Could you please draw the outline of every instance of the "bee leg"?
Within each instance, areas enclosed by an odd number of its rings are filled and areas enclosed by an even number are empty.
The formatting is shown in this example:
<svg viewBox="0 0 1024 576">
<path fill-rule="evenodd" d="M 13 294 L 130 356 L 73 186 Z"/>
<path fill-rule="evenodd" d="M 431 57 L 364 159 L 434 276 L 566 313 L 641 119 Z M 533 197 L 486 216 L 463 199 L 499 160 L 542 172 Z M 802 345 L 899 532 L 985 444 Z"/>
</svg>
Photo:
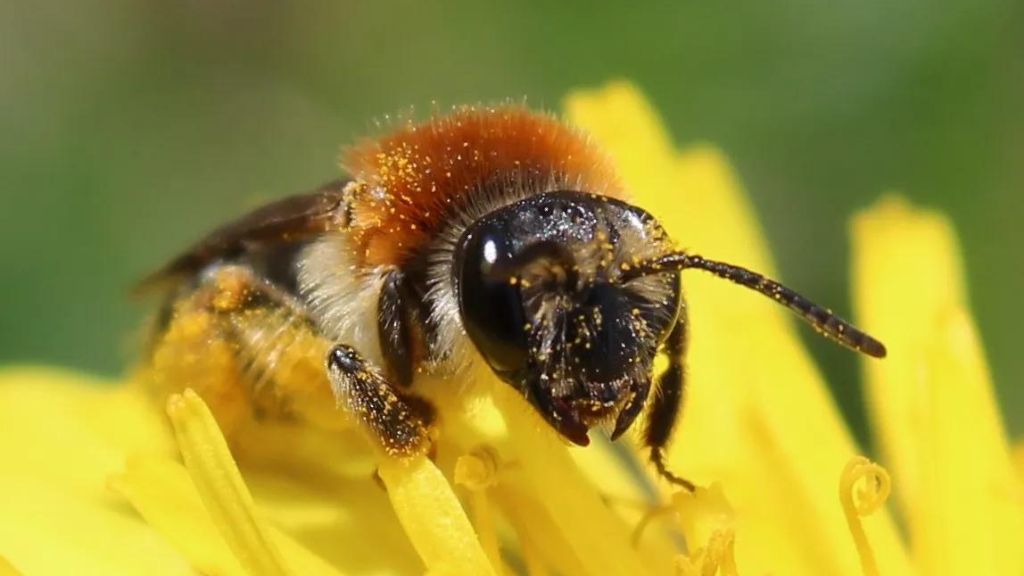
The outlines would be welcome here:
<svg viewBox="0 0 1024 576">
<path fill-rule="evenodd" d="M 433 408 L 422 398 L 396 392 L 392 382 L 350 346 L 334 344 L 322 336 L 294 298 L 270 283 L 250 275 L 244 307 L 233 311 L 231 327 L 240 345 L 239 354 L 258 378 L 269 382 L 275 396 L 282 398 L 290 413 L 325 428 L 334 428 L 354 422 L 370 431 L 388 453 L 394 455 L 410 455 L 429 448 L 427 425 L 433 418 Z M 401 314 L 402 302 L 388 302 L 386 285 L 380 303 L 397 310 L 390 315 L 382 313 L 382 317 L 396 317 L 400 332 L 408 330 L 407 322 Z M 406 333 L 401 339 L 401 344 L 408 344 Z M 387 283 L 394 285 L 402 279 L 398 278 Z M 324 358 L 328 359 L 325 371 Z"/>
<path fill-rule="evenodd" d="M 658 473 L 669 482 L 692 492 L 696 488 L 692 482 L 676 475 L 669 471 L 664 461 L 664 451 L 670 439 L 681 409 L 684 389 L 684 359 L 687 339 L 685 309 L 681 309 L 679 317 L 665 344 L 669 360 L 668 368 L 659 376 L 655 394 L 647 414 L 647 424 L 644 433 L 644 442 L 650 450 L 650 458 Z"/>
<path fill-rule="evenodd" d="M 387 275 L 380 293 L 378 304 L 378 330 L 380 347 L 387 373 L 390 379 L 402 388 L 407 388 L 412 384 L 413 374 L 412 337 L 409 300 L 404 289 L 404 275 L 399 271 L 393 271 Z"/>
<path fill-rule="evenodd" d="M 301 421 L 328 430 L 348 429 L 353 423 L 367 427 L 390 454 L 413 454 L 428 447 L 426 426 L 433 418 L 433 409 L 424 399 L 395 392 L 389 381 L 349 346 L 336 346 L 319 332 L 294 297 L 246 266 L 231 264 L 206 269 L 196 284 L 183 291 L 170 303 L 141 376 L 160 401 L 189 386 L 206 401 L 228 439 L 241 441 L 252 426 L 269 419 L 285 422 Z M 325 370 L 324 357 L 329 359 Z"/>
<path fill-rule="evenodd" d="M 159 402 L 187 387 L 197 392 L 209 406 L 225 434 L 231 438 L 244 436 L 246 431 L 263 420 L 302 421 L 324 429 L 351 428 L 352 419 L 335 409 L 331 388 L 322 361 L 332 343 L 320 334 L 293 297 L 246 266 L 233 264 L 211 266 L 193 283 L 183 288 L 167 306 L 140 377 Z"/>
<path fill-rule="evenodd" d="M 428 423 L 432 417 L 432 410 L 425 401 L 414 397 L 400 395 L 378 369 L 370 364 L 352 347 L 345 345 L 336 345 L 329 353 L 327 359 L 328 376 L 337 401 L 367 427 L 371 430 L 385 452 L 393 456 L 409 456 L 425 452 L 429 447 Z"/>
</svg>

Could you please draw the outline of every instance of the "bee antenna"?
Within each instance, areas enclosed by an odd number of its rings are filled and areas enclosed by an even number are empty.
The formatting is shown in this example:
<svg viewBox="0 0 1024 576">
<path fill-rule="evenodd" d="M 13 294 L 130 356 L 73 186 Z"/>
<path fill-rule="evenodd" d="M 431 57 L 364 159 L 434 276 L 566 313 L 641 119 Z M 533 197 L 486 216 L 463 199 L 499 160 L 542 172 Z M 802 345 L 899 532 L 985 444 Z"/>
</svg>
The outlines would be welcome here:
<svg viewBox="0 0 1024 576">
<path fill-rule="evenodd" d="M 644 276 L 671 271 L 679 271 L 692 268 L 707 271 L 717 276 L 756 291 L 787 307 L 798 315 L 824 337 L 858 352 L 877 358 L 884 358 L 888 352 L 882 343 L 836 315 L 832 311 L 822 307 L 791 289 L 758 273 L 736 265 L 707 259 L 700 256 L 678 252 L 671 252 L 632 267 L 623 273 L 620 281 L 625 282 Z"/>
</svg>

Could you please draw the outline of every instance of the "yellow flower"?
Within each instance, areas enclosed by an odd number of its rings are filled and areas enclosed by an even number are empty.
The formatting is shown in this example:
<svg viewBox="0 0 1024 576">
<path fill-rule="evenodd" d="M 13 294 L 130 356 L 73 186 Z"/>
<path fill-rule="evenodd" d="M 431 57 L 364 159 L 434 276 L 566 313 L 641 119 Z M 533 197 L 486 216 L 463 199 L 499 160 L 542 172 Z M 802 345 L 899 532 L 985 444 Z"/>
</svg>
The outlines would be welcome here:
<svg viewBox="0 0 1024 576">
<path fill-rule="evenodd" d="M 757 295 L 697 273 L 685 277 L 691 324 L 687 408 L 668 462 L 702 486 L 695 494 L 675 491 L 653 475 L 629 441 L 568 448 L 507 385 L 456 396 L 453 386 L 436 386 L 443 423 L 433 457 L 396 460 L 381 457 L 354 431 L 331 432 L 266 425 L 254 430 L 256 451 L 232 454 L 204 403 L 191 392 L 171 397 L 164 416 L 135 384 L 112 386 L 52 368 L 10 368 L 0 373 L 0 457 L 0 574 L 123 574 L 508 574 L 1022 574 L 1024 562 L 1024 447 L 1014 457 L 1002 428 L 980 345 L 967 309 L 955 239 L 945 218 L 890 198 L 855 218 L 853 229 L 856 307 L 863 325 L 889 345 L 890 359 L 866 362 L 866 391 L 885 469 L 862 458 L 786 313 Z M 655 214 L 682 244 L 703 254 L 772 274 L 773 264 L 749 206 L 725 160 L 710 147 L 676 151 L 649 105 L 627 84 L 569 96 L 566 114 L 611 152 L 637 202 Z M 895 514 L 882 506 L 891 487 Z"/>
</svg>

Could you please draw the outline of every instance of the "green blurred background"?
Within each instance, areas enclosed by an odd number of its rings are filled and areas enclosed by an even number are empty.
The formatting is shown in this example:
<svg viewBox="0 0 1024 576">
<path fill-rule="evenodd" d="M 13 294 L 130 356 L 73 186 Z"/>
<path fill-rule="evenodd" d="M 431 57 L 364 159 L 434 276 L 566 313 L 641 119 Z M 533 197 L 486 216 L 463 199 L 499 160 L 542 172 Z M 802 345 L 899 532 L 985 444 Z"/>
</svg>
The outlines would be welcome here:
<svg viewBox="0 0 1024 576">
<path fill-rule="evenodd" d="M 210 227 L 265 198 L 306 189 L 335 176 L 339 146 L 372 128 L 374 118 L 415 107 L 527 97 L 533 105 L 556 108 L 567 89 L 630 77 L 648 92 L 680 144 L 708 140 L 725 149 L 754 199 L 787 281 L 815 298 L 849 312 L 847 218 L 886 190 L 899 189 L 916 202 L 951 213 L 965 245 L 971 293 L 1011 431 L 1024 434 L 1024 356 L 1014 348 L 1024 317 L 1019 299 L 1024 291 L 1024 161 L 1024 4 L 993 0 L 954 2 L 701 2 L 589 4 L 448 2 L 303 3 L 303 12 L 276 2 L 43 1 L 0 5 L 0 303 L 0 362 L 47 362 L 115 375 L 131 360 L 146 307 L 125 297 L 132 282 Z M 854 356 L 808 336 L 851 420 L 863 437 L 863 415 Z"/>
</svg>

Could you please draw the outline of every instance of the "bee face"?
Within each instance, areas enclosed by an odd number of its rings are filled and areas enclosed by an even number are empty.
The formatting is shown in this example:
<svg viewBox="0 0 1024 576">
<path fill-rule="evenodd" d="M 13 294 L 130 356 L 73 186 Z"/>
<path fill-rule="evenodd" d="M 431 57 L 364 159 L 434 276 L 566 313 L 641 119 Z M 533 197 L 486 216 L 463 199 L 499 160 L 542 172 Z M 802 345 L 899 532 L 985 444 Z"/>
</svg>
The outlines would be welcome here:
<svg viewBox="0 0 1024 576">
<path fill-rule="evenodd" d="M 551 424 L 574 443 L 587 444 L 587 430 L 595 424 L 611 422 L 619 432 L 628 428 L 647 399 L 654 356 L 676 320 L 680 303 L 678 272 L 668 271 L 628 279 L 624 273 L 639 261 L 665 252 L 669 243 L 660 226 L 648 213 L 620 201 L 581 192 L 559 191 L 534 196 L 486 215 L 466 229 L 456 247 L 453 274 L 462 322 L 471 341 L 498 376 L 521 391 Z"/>
</svg>

